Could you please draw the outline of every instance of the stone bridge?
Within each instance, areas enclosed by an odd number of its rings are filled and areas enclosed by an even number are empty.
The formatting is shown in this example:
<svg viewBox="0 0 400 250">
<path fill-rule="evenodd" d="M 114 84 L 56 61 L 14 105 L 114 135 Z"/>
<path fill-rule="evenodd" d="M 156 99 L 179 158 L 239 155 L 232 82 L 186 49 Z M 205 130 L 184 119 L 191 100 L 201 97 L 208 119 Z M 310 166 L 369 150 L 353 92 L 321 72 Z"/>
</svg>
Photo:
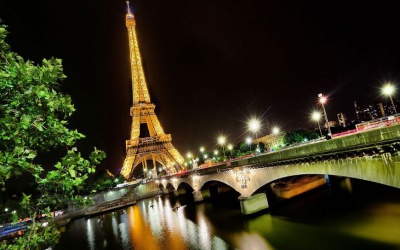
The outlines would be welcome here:
<svg viewBox="0 0 400 250">
<path fill-rule="evenodd" d="M 207 183 L 214 182 L 224 183 L 240 193 L 240 200 L 242 212 L 248 214 L 256 212 L 262 209 L 268 208 L 268 201 L 265 193 L 256 193 L 260 188 L 276 180 L 289 176 L 321 174 L 348 177 L 370 181 L 394 187 L 400 188 L 400 125 L 396 125 L 325 141 L 293 147 L 259 156 L 223 164 L 209 168 L 189 171 L 184 174 L 159 178 L 155 181 L 164 189 L 172 189 L 176 191 L 185 185 L 189 185 L 193 190 L 195 201 L 202 201 L 204 192 L 207 188 Z"/>
</svg>

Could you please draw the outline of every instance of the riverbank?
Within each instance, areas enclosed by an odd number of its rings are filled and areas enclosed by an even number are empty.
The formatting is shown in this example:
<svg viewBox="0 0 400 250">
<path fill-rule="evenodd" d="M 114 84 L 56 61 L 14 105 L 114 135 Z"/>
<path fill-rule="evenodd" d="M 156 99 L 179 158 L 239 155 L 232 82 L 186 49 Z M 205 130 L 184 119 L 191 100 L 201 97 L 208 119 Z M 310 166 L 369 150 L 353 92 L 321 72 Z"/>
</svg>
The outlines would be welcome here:
<svg viewBox="0 0 400 250">
<path fill-rule="evenodd" d="M 53 220 L 58 227 L 63 227 L 65 226 L 73 220 L 76 219 L 83 217 L 87 215 L 95 215 L 89 212 L 96 208 L 92 208 L 88 207 L 90 208 L 86 208 L 64 213 L 63 215 L 55 217 L 53 217 Z M 157 191 L 153 191 L 148 193 L 140 194 L 135 195 L 134 198 L 135 202 L 131 204 L 126 205 L 128 206 L 135 205 L 137 201 L 138 201 L 162 194 L 162 191 L 158 190 Z M 110 206 L 106 209 L 108 210 L 113 210 L 121 208 L 119 201 L 123 202 L 122 201 L 123 198 L 115 200 L 114 199 L 115 206 Z M 110 201 L 108 201 L 100 204 L 96 205 L 96 207 L 103 206 L 110 204 Z"/>
</svg>

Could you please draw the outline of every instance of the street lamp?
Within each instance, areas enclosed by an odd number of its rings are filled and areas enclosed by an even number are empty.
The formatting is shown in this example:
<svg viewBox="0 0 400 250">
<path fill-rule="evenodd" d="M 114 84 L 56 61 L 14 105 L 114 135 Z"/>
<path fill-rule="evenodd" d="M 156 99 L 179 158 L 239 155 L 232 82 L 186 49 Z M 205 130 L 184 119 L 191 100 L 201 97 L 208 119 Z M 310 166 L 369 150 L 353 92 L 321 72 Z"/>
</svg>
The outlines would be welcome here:
<svg viewBox="0 0 400 250">
<path fill-rule="evenodd" d="M 202 154 L 205 150 L 205 149 L 202 145 L 202 147 L 200 147 L 200 151 Z"/>
<path fill-rule="evenodd" d="M 230 143 L 227 147 L 229 151 L 230 149 L 230 155 L 232 159 L 232 155 L 233 145 L 231 144 Z"/>
<path fill-rule="evenodd" d="M 392 95 L 395 91 L 395 87 L 389 83 L 387 84 L 383 87 L 382 91 L 384 95 L 388 95 L 390 98 L 395 114 L 396 116 L 397 112 L 397 111 L 393 101 Z"/>
<path fill-rule="evenodd" d="M 250 131 L 254 133 L 257 139 L 258 139 L 257 136 L 257 132 L 259 131 L 260 127 L 260 121 L 256 119 L 251 119 L 248 124 L 248 127 Z M 257 148 L 259 151 L 259 140 L 257 144 Z"/>
<path fill-rule="evenodd" d="M 246 138 L 246 142 L 249 146 L 251 152 L 251 149 L 252 139 L 249 137 Z"/>
<path fill-rule="evenodd" d="M 280 129 L 278 127 L 274 127 L 272 130 L 272 132 L 274 135 L 278 135 L 280 133 Z"/>
<path fill-rule="evenodd" d="M 315 111 L 312 113 L 312 120 L 316 121 L 318 125 L 319 131 L 322 138 L 322 132 L 321 130 L 319 120 L 320 122 L 321 114 L 319 112 Z"/>
<path fill-rule="evenodd" d="M 217 157 L 219 152 L 217 151 L 219 150 L 214 150 L 214 155 L 213 159 L 215 160 L 215 158 L 218 162 L 218 157 Z"/>
<path fill-rule="evenodd" d="M 191 152 L 189 152 L 187 153 L 187 157 L 189 160 L 189 168 L 192 164 L 192 158 L 193 156 Z"/>
<path fill-rule="evenodd" d="M 321 104 L 323 109 L 326 122 L 328 131 L 328 135 L 331 136 L 331 131 L 328 118 L 327 117 L 326 111 L 324 105 L 327 101 L 327 99 L 322 93 L 318 94 L 319 100 L 319 101 Z"/>
<path fill-rule="evenodd" d="M 218 139 L 218 145 L 219 143 L 222 147 L 223 151 L 223 158 L 225 161 L 226 156 L 225 158 L 225 153 L 224 146 L 226 142 L 226 138 L 224 136 L 220 136 Z"/>
<path fill-rule="evenodd" d="M 253 132 L 253 133 L 257 133 L 260 128 L 260 121 L 259 121 L 255 119 L 251 119 L 248 124 L 249 130 Z"/>
</svg>

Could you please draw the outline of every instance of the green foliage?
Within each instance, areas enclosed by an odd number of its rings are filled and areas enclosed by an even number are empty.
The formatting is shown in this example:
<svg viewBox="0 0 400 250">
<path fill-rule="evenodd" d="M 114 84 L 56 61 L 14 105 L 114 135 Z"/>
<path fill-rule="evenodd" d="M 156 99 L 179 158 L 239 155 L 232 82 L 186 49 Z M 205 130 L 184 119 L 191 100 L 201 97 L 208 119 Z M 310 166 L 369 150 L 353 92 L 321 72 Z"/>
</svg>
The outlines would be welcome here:
<svg viewBox="0 0 400 250">
<path fill-rule="evenodd" d="M 288 133 L 287 132 L 283 139 L 284 144 L 289 145 L 296 143 L 299 143 L 315 139 L 319 138 L 319 136 L 316 132 L 312 131 L 304 130 L 296 130 Z"/>
<path fill-rule="evenodd" d="M 40 65 L 24 59 L 10 50 L 10 46 L 5 41 L 7 34 L 6 26 L 0 24 L 0 167 L 0 187 L 4 191 L 6 182 L 12 177 L 28 173 L 33 176 L 39 193 L 39 198 L 23 194 L 19 205 L 18 214 L 23 215 L 28 215 L 33 221 L 27 233 L 12 244 L 0 244 L 0 249 L 34 249 L 55 243 L 59 236 L 58 228 L 49 220 L 48 227 L 42 227 L 40 221 L 36 220 L 36 214 L 49 214 L 50 208 L 54 209 L 61 208 L 70 202 L 80 205 L 84 205 L 88 202 L 80 196 L 88 176 L 95 172 L 95 168 L 105 156 L 104 152 L 96 149 L 91 154 L 88 160 L 84 158 L 75 149 L 66 150 L 66 155 L 54 165 L 51 171 L 46 172 L 42 166 L 34 160 L 40 154 L 61 147 L 68 149 L 75 145 L 76 141 L 85 137 L 76 130 L 69 129 L 67 119 L 75 112 L 70 96 L 59 92 L 61 81 L 67 77 L 63 73 L 62 63 L 60 59 L 52 58 L 48 60 L 44 59 Z"/>
<path fill-rule="evenodd" d="M 107 172 L 102 172 L 93 179 L 89 185 L 92 192 L 98 192 L 111 189 L 112 188 L 116 186 L 117 184 L 122 183 L 127 179 L 121 175 L 119 175 L 115 177 L 108 175 Z"/>
</svg>

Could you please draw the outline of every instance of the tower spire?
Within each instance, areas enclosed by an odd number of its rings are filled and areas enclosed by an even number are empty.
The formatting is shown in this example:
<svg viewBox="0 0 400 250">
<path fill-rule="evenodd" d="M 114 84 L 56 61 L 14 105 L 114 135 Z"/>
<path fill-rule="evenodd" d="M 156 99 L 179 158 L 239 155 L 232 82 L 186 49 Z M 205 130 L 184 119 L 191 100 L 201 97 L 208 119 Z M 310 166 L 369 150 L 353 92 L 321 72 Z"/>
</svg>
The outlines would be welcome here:
<svg viewBox="0 0 400 250">
<path fill-rule="evenodd" d="M 131 72 L 133 92 L 133 103 L 151 103 L 150 98 L 145 77 L 143 70 L 141 57 L 138 44 L 136 30 L 136 24 L 134 16 L 131 12 L 129 4 L 129 0 L 127 3 L 128 11 L 126 15 L 126 26 L 128 30 L 129 40 L 130 60 L 131 68 Z"/>
</svg>

